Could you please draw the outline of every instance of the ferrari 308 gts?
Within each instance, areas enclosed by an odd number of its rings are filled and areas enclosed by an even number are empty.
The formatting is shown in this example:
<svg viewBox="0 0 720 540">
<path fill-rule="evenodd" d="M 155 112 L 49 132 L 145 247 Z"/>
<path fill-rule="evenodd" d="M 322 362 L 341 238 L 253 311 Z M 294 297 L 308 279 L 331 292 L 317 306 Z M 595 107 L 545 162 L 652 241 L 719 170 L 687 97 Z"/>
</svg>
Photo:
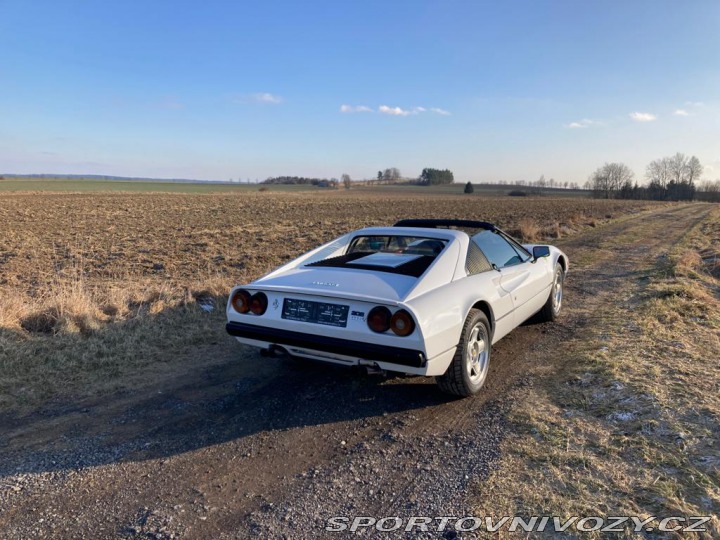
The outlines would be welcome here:
<svg viewBox="0 0 720 540">
<path fill-rule="evenodd" d="M 483 385 L 488 373 L 492 345 L 533 315 L 548 322 L 557 319 L 562 306 L 564 280 L 568 269 L 568 258 L 561 250 L 549 245 L 524 245 L 488 222 L 464 220 L 422 219 L 400 221 L 392 227 L 372 227 L 351 232 L 303 255 L 255 281 L 232 289 L 227 307 L 227 331 L 239 341 L 270 353 L 423 376 L 434 376 L 442 390 L 461 396 L 474 395 Z"/>
</svg>

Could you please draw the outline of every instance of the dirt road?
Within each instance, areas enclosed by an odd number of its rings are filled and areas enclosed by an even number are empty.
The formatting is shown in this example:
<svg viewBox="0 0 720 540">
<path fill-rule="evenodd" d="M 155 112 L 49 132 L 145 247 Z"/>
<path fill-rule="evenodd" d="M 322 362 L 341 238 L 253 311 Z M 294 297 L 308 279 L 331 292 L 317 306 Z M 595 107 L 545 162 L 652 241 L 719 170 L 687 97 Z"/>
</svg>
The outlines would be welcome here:
<svg viewBox="0 0 720 540">
<path fill-rule="evenodd" d="M 431 380 L 416 378 L 381 379 L 333 368 L 265 358 L 229 340 L 208 349 L 189 351 L 201 366 L 203 357 L 227 358 L 220 366 L 157 382 L 152 392 L 130 392 L 18 419 L 6 418 L 0 424 L 0 537 L 104 538 L 109 537 L 174 538 L 337 538 L 343 535 L 323 531 L 329 516 L 454 516 L 472 514 L 471 488 L 491 471 L 506 429 L 502 418 L 509 404 L 502 398 L 510 388 L 533 383 L 526 374 L 536 365 L 568 361 L 554 354 L 561 341 L 580 338 L 590 302 L 596 310 L 610 310 L 613 281 L 629 279 L 640 259 L 622 255 L 640 250 L 641 260 L 651 260 L 709 212 L 709 205 L 676 205 L 633 216 L 558 243 L 572 260 L 562 319 L 556 324 L 526 324 L 496 345 L 487 385 L 474 399 L 456 400 L 439 393 Z M 615 238 L 612 250 L 602 248 L 604 238 Z"/>
</svg>

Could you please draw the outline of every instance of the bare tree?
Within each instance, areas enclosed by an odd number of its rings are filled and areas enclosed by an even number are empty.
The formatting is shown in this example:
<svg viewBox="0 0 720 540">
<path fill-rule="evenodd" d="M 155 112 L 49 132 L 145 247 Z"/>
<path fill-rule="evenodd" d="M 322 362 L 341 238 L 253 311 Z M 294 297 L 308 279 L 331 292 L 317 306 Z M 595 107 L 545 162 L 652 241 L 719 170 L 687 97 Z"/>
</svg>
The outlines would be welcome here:
<svg viewBox="0 0 720 540">
<path fill-rule="evenodd" d="M 646 172 L 646 177 L 650 183 L 665 189 L 668 183 L 672 180 L 671 158 L 664 158 L 652 161 L 647 167 Z"/>
<path fill-rule="evenodd" d="M 401 177 L 399 169 L 392 167 L 385 170 L 382 175 L 382 179 L 387 183 L 393 183 L 398 181 Z"/>
<path fill-rule="evenodd" d="M 669 173 L 670 179 L 677 184 L 684 183 L 690 185 L 701 178 L 703 170 L 699 160 L 696 156 L 688 157 L 681 153 L 676 153 L 673 157 L 661 159 L 657 161 L 665 162 Z"/>
<path fill-rule="evenodd" d="M 342 174 L 341 179 L 341 181 L 346 190 L 351 188 L 352 182 L 351 177 L 347 174 Z"/>
<path fill-rule="evenodd" d="M 688 182 L 692 185 L 695 181 L 699 181 L 701 179 L 703 172 L 703 168 L 699 160 L 696 156 L 692 156 L 688 161 L 687 168 L 687 178 Z"/>
<path fill-rule="evenodd" d="M 591 176 L 589 182 L 595 197 L 608 199 L 615 198 L 620 190 L 626 185 L 631 184 L 634 174 L 632 170 L 626 165 L 622 163 L 605 163 L 602 167 L 598 168 Z"/>
<path fill-rule="evenodd" d="M 678 184 L 684 181 L 686 176 L 688 161 L 687 157 L 681 153 L 676 153 L 674 157 L 668 158 L 671 180 L 674 180 Z"/>
<path fill-rule="evenodd" d="M 648 165 L 646 172 L 646 176 L 649 181 L 647 192 L 648 198 L 662 200 L 693 200 L 696 189 L 695 183 L 701 179 L 703 171 L 702 165 L 696 156 L 688 157 L 681 153 L 677 153 L 673 156 L 655 160 Z"/>
</svg>

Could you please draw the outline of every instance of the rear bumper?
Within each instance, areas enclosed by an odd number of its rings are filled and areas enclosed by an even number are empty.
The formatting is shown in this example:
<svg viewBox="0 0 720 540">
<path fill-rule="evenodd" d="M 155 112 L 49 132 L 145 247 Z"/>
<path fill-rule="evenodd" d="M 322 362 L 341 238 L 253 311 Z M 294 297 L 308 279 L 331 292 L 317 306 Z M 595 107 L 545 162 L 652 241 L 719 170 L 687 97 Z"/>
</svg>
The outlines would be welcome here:
<svg viewBox="0 0 720 540">
<path fill-rule="evenodd" d="M 415 350 L 381 345 L 369 343 L 278 329 L 231 321 L 226 324 L 226 331 L 233 336 L 270 344 L 285 345 L 353 357 L 371 361 L 383 362 L 417 368 L 422 368 L 426 366 L 427 361 L 423 352 Z"/>
</svg>

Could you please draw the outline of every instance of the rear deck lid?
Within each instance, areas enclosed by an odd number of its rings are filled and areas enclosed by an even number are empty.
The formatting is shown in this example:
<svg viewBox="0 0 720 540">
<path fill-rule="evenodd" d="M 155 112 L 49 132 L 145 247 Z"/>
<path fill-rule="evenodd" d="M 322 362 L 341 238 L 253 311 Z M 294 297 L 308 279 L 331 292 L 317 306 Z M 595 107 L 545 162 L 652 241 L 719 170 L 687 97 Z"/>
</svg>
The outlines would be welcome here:
<svg viewBox="0 0 720 540">
<path fill-rule="evenodd" d="M 298 267 L 280 275 L 259 279 L 254 283 L 263 288 L 329 297 L 342 297 L 362 300 L 388 302 L 393 303 L 401 302 L 416 283 L 418 278 L 405 275 L 350 268 L 312 268 Z"/>
</svg>

